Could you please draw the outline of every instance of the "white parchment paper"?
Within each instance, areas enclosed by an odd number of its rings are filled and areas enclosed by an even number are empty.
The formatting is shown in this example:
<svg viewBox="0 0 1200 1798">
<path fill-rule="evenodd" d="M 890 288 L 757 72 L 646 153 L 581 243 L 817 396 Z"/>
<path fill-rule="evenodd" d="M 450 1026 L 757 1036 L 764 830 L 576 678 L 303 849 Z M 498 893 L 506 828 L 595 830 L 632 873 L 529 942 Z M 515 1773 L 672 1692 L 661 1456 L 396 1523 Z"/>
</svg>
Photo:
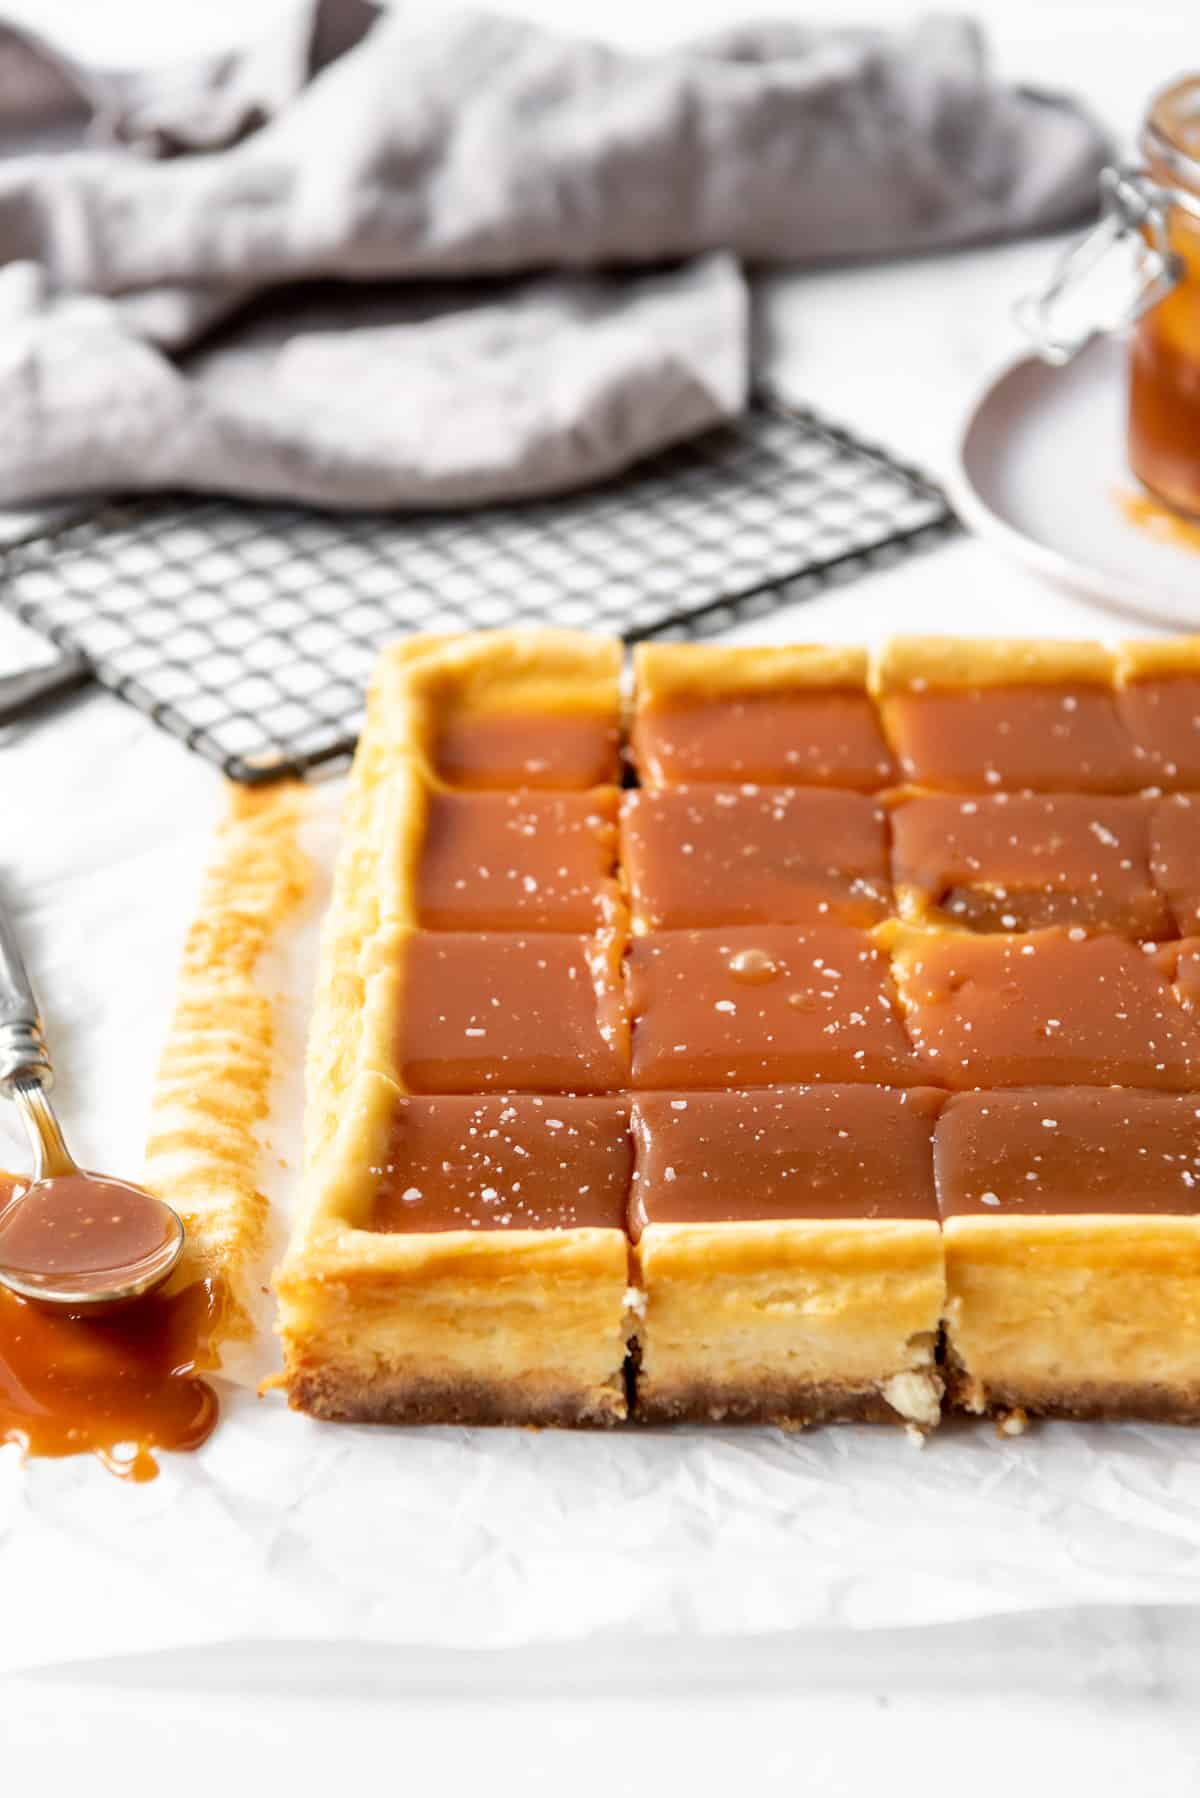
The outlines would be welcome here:
<svg viewBox="0 0 1200 1798">
<path fill-rule="evenodd" d="M 225 1388 L 223 1425 L 198 1455 L 165 1457 L 160 1479 L 142 1488 L 120 1484 L 91 1459 L 22 1463 L 15 1449 L 0 1450 L 0 1669 L 233 1639 L 350 1640 L 447 1649 L 547 1644 L 633 1632 L 674 1636 L 909 1625 L 1087 1603 L 1200 1602 L 1200 1435 L 1158 1428 L 1054 1425 L 1002 1442 L 987 1427 L 949 1426 L 920 1451 L 894 1431 L 847 1428 L 791 1437 L 769 1430 L 588 1433 L 379 1429 L 315 1424 L 243 1383 L 274 1364 L 274 1342 L 265 1334 Z M 138 1166 L 151 1078 L 172 1002 L 176 961 L 222 796 L 213 774 L 109 700 L 97 699 L 56 719 L 52 732 L 0 742 L 0 877 L 30 952 L 61 1072 L 59 1099 L 81 1159 L 116 1170 Z M 312 910 L 278 966 L 281 1042 L 297 1055 L 312 975 Z M 296 1080 L 284 1079 L 263 1160 L 282 1232 L 296 1164 Z M 313 843 L 327 842 L 337 791 L 319 791 Z M 20 1161 L 24 1145 L 0 1117 L 0 1160 Z"/>
</svg>

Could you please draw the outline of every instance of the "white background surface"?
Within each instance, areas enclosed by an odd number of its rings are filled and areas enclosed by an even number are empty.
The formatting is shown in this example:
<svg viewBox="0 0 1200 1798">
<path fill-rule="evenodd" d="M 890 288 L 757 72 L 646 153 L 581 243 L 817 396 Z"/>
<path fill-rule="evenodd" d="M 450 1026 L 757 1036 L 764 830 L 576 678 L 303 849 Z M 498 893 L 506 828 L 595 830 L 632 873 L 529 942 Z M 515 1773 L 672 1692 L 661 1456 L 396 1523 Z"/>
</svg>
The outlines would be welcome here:
<svg viewBox="0 0 1200 1798">
<path fill-rule="evenodd" d="M 93 1790 L 252 1791 L 286 1777 L 289 1792 L 372 1789 L 618 1792 L 669 1790 L 686 1778 L 693 1791 L 916 1792 L 953 1784 L 986 1798 L 1013 1788 L 1172 1795 L 1194 1790 L 1200 1763 L 1200 1620 L 1185 1612 L 1110 1609 L 920 1631 L 631 1649 L 617 1642 L 541 1655 L 419 1657 L 354 1647 L 208 1651 L 77 1667 L 0 1683 L 0 1790 L 61 1789 L 87 1775 Z M 95 696 L 0 742 L 0 857 L 28 889 L 62 898 L 29 950 L 52 1013 L 66 1108 L 83 1157 L 104 1160 L 106 1083 L 148 1080 L 158 1045 L 123 1042 L 120 1023 L 133 970 L 105 965 L 105 917 L 132 902 L 175 908 L 181 931 L 217 795 L 216 776 L 120 705 Z M 763 321 L 778 378 L 791 392 L 936 469 L 944 467 L 959 419 L 981 383 L 1015 348 L 1009 304 L 1046 266 L 1044 244 L 874 269 L 772 279 L 763 297 Z M 1118 128 L 1132 130 L 1149 89 L 1200 59 L 1192 0 L 1097 6 L 1081 0 L 988 0 L 977 9 L 992 27 L 1001 67 L 1015 78 L 1081 89 Z M 757 635 L 867 637 L 888 629 L 1079 632 L 1108 628 L 1089 608 L 1001 562 L 993 550 L 965 541 L 779 617 Z M 272 12 L 271 0 L 112 0 L 90 9 L 73 0 L 26 0 L 9 11 L 89 52 L 121 61 L 224 41 Z M 519 9 L 646 46 L 745 13 L 747 7 L 707 0 L 649 8 L 624 1 L 542 0 Z M 123 1053 L 105 1068 L 72 1065 L 72 1035 L 99 1016 Z M 30 641 L 0 620 L 0 673 L 25 661 Z M 893 0 L 865 0 L 856 18 L 904 18 L 909 9 Z M 851 17 L 849 8 L 776 5 L 804 17 Z"/>
</svg>

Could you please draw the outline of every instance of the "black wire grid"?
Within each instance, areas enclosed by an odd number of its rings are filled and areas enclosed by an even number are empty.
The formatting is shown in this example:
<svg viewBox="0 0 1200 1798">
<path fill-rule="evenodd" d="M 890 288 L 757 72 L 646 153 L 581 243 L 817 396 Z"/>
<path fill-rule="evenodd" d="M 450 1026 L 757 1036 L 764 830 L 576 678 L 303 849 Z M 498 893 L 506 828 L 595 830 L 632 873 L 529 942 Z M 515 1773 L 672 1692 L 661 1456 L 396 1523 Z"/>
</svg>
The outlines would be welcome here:
<svg viewBox="0 0 1200 1798">
<path fill-rule="evenodd" d="M 0 603 L 110 689 L 241 783 L 259 784 L 348 757 L 359 733 L 366 680 L 378 647 L 408 631 L 452 631 L 536 622 L 606 631 L 628 639 L 707 634 L 819 590 L 832 581 L 940 538 L 956 527 L 946 499 L 926 477 L 811 413 L 761 398 L 739 424 L 667 453 L 584 495 L 452 514 L 334 515 L 283 505 L 184 497 L 109 503 L 56 531 L 14 546 L 0 557 Z"/>
</svg>

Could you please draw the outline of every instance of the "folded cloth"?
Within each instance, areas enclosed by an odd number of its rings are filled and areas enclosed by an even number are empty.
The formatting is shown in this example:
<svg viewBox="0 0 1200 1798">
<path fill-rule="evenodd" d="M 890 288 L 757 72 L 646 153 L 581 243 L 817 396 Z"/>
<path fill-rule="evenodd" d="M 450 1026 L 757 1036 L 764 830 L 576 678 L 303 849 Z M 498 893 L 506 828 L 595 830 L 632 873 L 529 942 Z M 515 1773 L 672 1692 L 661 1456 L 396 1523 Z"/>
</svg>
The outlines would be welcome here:
<svg viewBox="0 0 1200 1798">
<path fill-rule="evenodd" d="M 738 414 L 750 385 L 749 310 L 742 266 L 919 251 L 1067 225 L 1091 209 L 1108 144 L 1094 123 L 1068 100 L 1002 86 L 989 74 L 979 33 L 963 19 L 932 19 L 896 36 L 858 29 L 747 28 L 656 56 L 635 56 L 503 16 L 376 10 L 363 0 L 313 0 L 247 52 L 154 74 L 87 70 L 22 32 L 0 29 L 0 500 L 165 487 L 291 497 L 341 508 L 447 506 L 556 491 L 598 480 L 652 451 Z"/>
</svg>

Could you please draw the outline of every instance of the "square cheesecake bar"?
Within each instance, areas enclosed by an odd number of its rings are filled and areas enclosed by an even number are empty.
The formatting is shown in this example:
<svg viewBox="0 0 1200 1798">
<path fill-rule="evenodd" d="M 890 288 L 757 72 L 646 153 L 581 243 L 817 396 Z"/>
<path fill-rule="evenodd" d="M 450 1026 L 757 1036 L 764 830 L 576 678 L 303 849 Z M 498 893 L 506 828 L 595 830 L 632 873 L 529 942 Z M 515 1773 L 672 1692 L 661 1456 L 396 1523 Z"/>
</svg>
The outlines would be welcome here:
<svg viewBox="0 0 1200 1798">
<path fill-rule="evenodd" d="M 639 1325 L 638 1416 L 647 1421 L 757 1421 L 797 1425 L 837 1419 L 903 1422 L 925 1429 L 937 1424 L 942 1386 L 934 1356 L 944 1300 L 943 1258 L 932 1172 L 932 1131 L 944 1094 L 927 1089 L 831 1084 L 762 1090 L 638 1095 L 632 1105 L 637 1146 L 630 1222 L 645 1310 Z"/>
<path fill-rule="evenodd" d="M 1139 785 L 1173 791 L 1200 788 L 1200 636 L 1126 643 L 1118 650 L 1115 667 L 1119 712 L 1130 737 L 1139 771 Z"/>
<path fill-rule="evenodd" d="M 641 786 L 654 787 L 717 782 L 829 787 L 873 793 L 895 782 L 896 767 L 867 687 L 868 657 L 861 648 L 826 645 L 799 645 L 762 650 L 698 645 L 641 645 L 634 656 L 637 702 L 630 741 Z"/>
<path fill-rule="evenodd" d="M 872 662 L 871 682 L 903 779 L 935 790 L 975 793 L 1003 791 L 1122 793 L 1142 787 L 1142 768 L 1118 710 L 1113 657 L 1100 644 L 1075 641 L 919 638 L 893 639 Z"/>
<path fill-rule="evenodd" d="M 935 1132 L 936 1180 L 945 1243 L 947 1376 L 953 1402 L 972 1412 L 1015 1410 L 1047 1415 L 1200 1421 L 1200 1096 L 1107 1088 L 958 1093 L 945 1104 Z"/>
<path fill-rule="evenodd" d="M 1174 933 L 1170 896 L 1156 884 L 1151 837 L 1156 802 L 1141 795 L 990 793 L 968 796 L 907 788 L 890 797 L 889 809 L 897 910 L 904 919 L 986 933 L 1010 933 L 1057 925 L 1106 927 L 1141 940 L 1157 940 Z"/>
</svg>

